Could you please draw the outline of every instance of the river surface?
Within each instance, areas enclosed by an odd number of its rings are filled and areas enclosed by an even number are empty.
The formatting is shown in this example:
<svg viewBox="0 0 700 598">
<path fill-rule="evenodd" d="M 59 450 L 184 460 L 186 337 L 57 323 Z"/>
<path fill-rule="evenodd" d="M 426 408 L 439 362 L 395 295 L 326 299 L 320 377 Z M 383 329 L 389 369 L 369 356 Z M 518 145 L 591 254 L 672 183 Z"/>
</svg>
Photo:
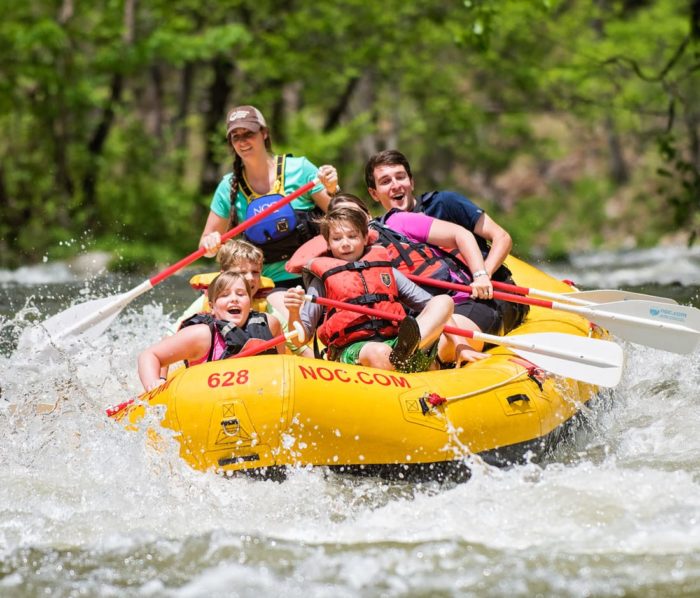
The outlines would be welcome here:
<svg viewBox="0 0 700 598">
<path fill-rule="evenodd" d="M 340 596 L 700 596 L 700 354 L 679 355 L 625 343 L 625 374 L 604 408 L 587 413 L 587 423 L 542 463 L 496 469 L 474 460 L 472 480 L 462 484 L 403 483 L 338 476 L 322 470 L 294 470 L 284 482 L 229 479 L 192 470 L 178 457 L 178 446 L 171 438 L 160 453 L 151 449 L 145 433 L 129 433 L 106 419 L 104 409 L 140 392 L 134 364 L 139 351 L 159 337 L 193 296 L 183 275 L 174 276 L 131 304 L 101 337 L 87 347 L 46 357 L 15 348 L 23 330 L 74 303 L 127 291 L 143 280 L 113 275 L 78 276 L 65 264 L 47 264 L 0 275 L 0 596 L 244 596 Z M 556 276 L 575 280 L 583 288 L 621 288 L 674 297 L 681 303 L 700 307 L 700 250 L 665 248 L 645 251 L 577 256 L 568 264 L 537 264 Z M 48 415 L 37 407 L 49 404 L 57 407 Z"/>
</svg>

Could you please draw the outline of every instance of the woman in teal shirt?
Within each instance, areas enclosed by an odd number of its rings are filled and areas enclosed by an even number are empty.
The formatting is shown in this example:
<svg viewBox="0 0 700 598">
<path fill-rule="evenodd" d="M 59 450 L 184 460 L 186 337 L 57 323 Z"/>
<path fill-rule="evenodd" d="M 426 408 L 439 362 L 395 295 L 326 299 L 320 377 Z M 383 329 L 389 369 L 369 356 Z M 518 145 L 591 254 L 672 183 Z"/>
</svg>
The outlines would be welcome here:
<svg viewBox="0 0 700 598">
<path fill-rule="evenodd" d="M 226 123 L 227 138 L 235 154 L 233 172 L 225 175 L 215 191 L 210 207 L 210 212 L 198 245 L 206 249 L 208 257 L 213 257 L 221 244 L 221 234 L 247 218 L 250 204 L 259 198 L 271 194 L 287 195 L 317 177 L 321 182 L 291 203 L 299 225 L 284 239 L 256 243 L 249 235 L 248 238 L 262 249 L 265 256 L 263 275 L 273 279 L 278 287 L 289 288 L 301 283 L 300 276 L 286 272 L 284 265 L 288 256 L 302 243 L 316 234 L 312 221 L 314 212 L 325 211 L 332 195 L 338 191 L 338 176 L 334 167 L 325 165 L 318 169 L 305 157 L 277 156 L 273 154 L 269 130 L 262 114 L 254 106 L 239 106 L 228 113 Z M 248 235 L 256 233 L 251 229 Z"/>
</svg>

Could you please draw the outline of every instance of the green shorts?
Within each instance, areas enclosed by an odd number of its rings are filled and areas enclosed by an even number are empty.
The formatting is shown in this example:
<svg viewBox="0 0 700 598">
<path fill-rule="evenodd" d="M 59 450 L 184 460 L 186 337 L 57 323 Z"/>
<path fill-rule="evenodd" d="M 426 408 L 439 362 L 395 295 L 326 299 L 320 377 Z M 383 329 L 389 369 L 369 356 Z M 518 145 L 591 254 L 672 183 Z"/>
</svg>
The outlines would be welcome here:
<svg viewBox="0 0 700 598">
<path fill-rule="evenodd" d="M 338 356 L 335 360 L 344 363 L 354 365 L 359 365 L 359 355 L 363 347 L 369 342 L 382 342 L 394 349 L 395 346 L 399 337 L 393 337 L 395 338 L 384 340 L 368 340 L 355 342 L 343 348 Z"/>
<path fill-rule="evenodd" d="M 397 371 L 404 373 L 419 372 L 428 371 L 433 363 L 437 354 L 438 344 L 436 341 L 432 346 L 423 350 L 418 349 L 403 367 L 397 368 Z M 359 365 L 359 354 L 362 348 L 370 340 L 353 343 L 345 347 L 334 361 L 355 365 Z M 395 347 L 398 337 L 382 341 L 375 340 L 371 342 L 381 342 L 393 348 Z"/>
</svg>

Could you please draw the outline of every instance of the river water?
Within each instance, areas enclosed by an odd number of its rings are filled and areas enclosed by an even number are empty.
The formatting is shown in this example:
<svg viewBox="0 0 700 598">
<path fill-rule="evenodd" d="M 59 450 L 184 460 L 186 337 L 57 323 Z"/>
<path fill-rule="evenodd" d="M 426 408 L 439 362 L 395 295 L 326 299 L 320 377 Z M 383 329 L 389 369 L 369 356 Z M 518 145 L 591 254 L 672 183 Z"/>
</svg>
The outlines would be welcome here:
<svg viewBox="0 0 700 598">
<path fill-rule="evenodd" d="M 106 419 L 103 409 L 139 393 L 135 362 L 139 350 L 159 337 L 192 297 L 183 276 L 173 277 L 131 304 L 96 342 L 75 352 L 42 357 L 15 349 L 23 329 L 77 302 L 126 291 L 142 280 L 102 274 L 85 279 L 60 263 L 0 274 L 0 596 L 378 596 L 700 596 L 700 354 L 678 355 L 625 343 L 626 364 L 623 379 L 604 407 L 586 414 L 586 423 L 545 462 L 498 470 L 472 459 L 473 478 L 465 484 L 414 484 L 337 476 L 321 470 L 294 470 L 285 482 L 228 479 L 192 470 L 178 458 L 177 444 L 171 439 L 156 453 L 143 433 L 129 433 Z M 583 288 L 626 288 L 674 298 L 700 308 L 700 250 L 667 249 L 577 256 L 568 264 L 538 264 L 560 278 L 572 278 Z M 56 409 L 48 414 L 36 406 L 55 404 Z"/>
</svg>

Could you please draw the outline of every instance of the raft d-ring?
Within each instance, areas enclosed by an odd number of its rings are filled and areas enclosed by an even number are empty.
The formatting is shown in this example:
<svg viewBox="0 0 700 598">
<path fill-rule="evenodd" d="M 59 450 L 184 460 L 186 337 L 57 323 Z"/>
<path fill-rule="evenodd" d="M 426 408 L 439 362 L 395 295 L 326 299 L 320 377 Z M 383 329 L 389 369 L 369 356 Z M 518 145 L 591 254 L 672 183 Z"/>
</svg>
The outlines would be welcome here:
<svg viewBox="0 0 700 598">
<path fill-rule="evenodd" d="M 436 393 L 430 393 L 426 392 L 419 398 L 419 402 L 423 415 L 427 415 L 430 411 L 432 406 L 433 408 L 446 403 L 447 399 Z"/>
<path fill-rule="evenodd" d="M 226 436 L 233 437 L 238 436 L 240 432 L 240 427 L 239 420 L 235 418 L 231 418 L 233 419 L 222 420 L 221 425 L 223 432 Z"/>
<path fill-rule="evenodd" d="M 588 335 L 589 338 L 600 338 L 605 336 L 605 330 L 593 322 L 589 322 L 589 326 Z"/>
</svg>

